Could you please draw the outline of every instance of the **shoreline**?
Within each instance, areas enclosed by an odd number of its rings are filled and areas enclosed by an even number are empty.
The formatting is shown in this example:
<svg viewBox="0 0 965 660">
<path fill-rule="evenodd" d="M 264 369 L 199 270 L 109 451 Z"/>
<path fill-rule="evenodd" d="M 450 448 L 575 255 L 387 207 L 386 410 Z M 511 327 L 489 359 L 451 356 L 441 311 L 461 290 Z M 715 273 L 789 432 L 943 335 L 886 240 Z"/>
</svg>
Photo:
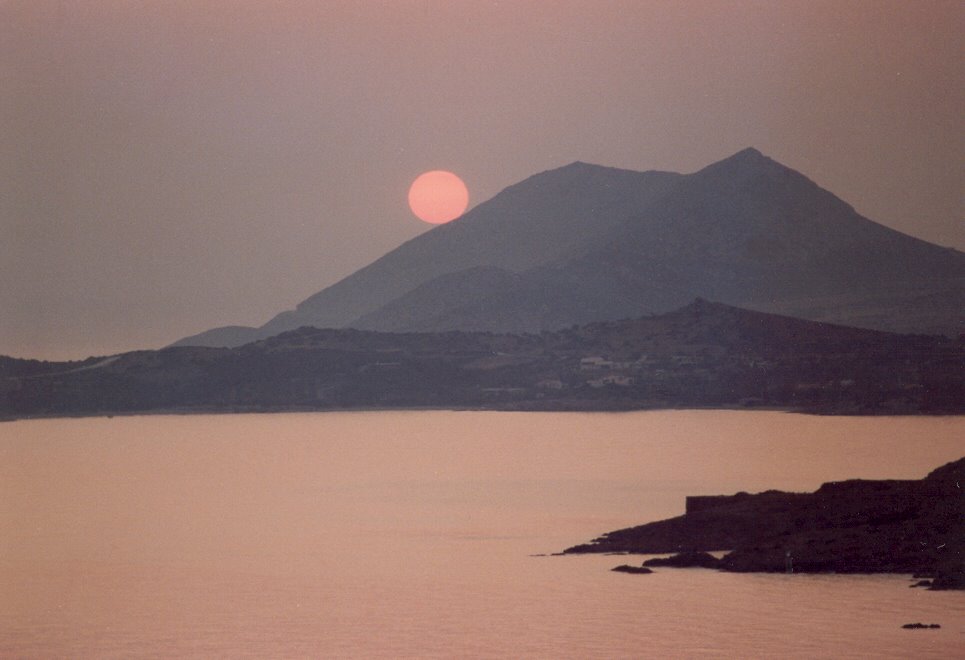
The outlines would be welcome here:
<svg viewBox="0 0 965 660">
<path fill-rule="evenodd" d="M 934 468 L 922 479 L 854 479 L 826 482 L 812 492 L 789 492 L 773 490 L 752 494 L 743 491 L 734 494 L 686 496 L 684 515 L 608 532 L 588 542 L 565 549 L 562 554 L 606 554 L 673 555 L 667 559 L 645 561 L 641 567 L 658 566 L 711 568 L 728 572 L 745 573 L 910 574 L 925 581 L 915 585 L 933 590 L 965 590 L 965 539 L 961 516 L 961 484 L 965 479 L 965 457 Z M 722 557 L 709 556 L 710 552 L 725 552 Z"/>
<path fill-rule="evenodd" d="M 0 416 L 0 423 L 20 421 L 50 419 L 80 419 L 126 417 L 212 415 L 279 414 L 290 413 L 320 413 L 423 412 L 446 411 L 451 412 L 554 413 L 558 414 L 575 413 L 609 413 L 618 414 L 640 412 L 708 410 L 713 411 L 756 412 L 775 412 L 822 417 L 856 417 L 879 418 L 891 417 L 910 418 L 952 418 L 965 417 L 965 412 L 893 412 L 818 411 L 796 408 L 769 406 L 750 407 L 736 406 L 683 406 L 619 407 L 604 408 L 588 406 L 584 408 L 571 406 L 555 408 L 543 406 L 538 407 L 512 406 L 502 407 L 490 406 L 371 406 L 316 408 L 291 406 L 266 409 L 247 408 L 230 410 L 222 408 L 173 408 L 120 411 L 112 411 L 57 413 L 44 413 Z"/>
</svg>

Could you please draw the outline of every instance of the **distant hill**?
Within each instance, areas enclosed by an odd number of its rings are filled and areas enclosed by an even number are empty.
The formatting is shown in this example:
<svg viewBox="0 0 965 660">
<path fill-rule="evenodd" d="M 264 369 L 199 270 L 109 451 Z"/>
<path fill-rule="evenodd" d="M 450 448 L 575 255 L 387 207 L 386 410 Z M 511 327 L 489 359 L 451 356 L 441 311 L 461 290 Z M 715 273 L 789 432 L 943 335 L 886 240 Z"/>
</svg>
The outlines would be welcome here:
<svg viewBox="0 0 965 660">
<path fill-rule="evenodd" d="M 965 327 L 965 254 L 896 232 L 860 216 L 853 208 L 802 175 L 749 148 L 690 175 L 661 172 L 636 172 L 578 163 L 532 176 L 472 209 L 460 219 L 427 232 L 258 328 L 219 328 L 177 341 L 175 345 L 236 346 L 302 326 L 398 331 L 484 330 L 498 332 L 535 332 L 591 322 L 667 312 L 699 296 L 756 310 L 888 331 L 957 334 Z"/>
<path fill-rule="evenodd" d="M 0 357 L 0 417 L 165 412 L 320 410 L 359 408 L 482 408 L 506 410 L 620 410 L 681 407 L 771 407 L 823 413 L 876 414 L 965 413 L 965 343 L 940 336 L 903 335 L 817 323 L 698 300 L 677 311 L 658 316 L 595 323 L 536 334 L 501 334 L 484 332 L 398 333 L 304 327 L 236 348 L 173 347 L 155 351 L 141 351 L 71 363 L 49 363 Z"/>
</svg>

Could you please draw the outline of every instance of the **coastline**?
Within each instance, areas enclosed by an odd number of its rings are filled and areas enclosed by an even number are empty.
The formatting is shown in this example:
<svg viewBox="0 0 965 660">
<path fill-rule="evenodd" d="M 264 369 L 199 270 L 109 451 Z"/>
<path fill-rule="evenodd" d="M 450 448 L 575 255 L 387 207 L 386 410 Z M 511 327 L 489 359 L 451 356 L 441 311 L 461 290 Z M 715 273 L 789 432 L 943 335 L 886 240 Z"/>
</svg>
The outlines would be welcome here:
<svg viewBox="0 0 965 660">
<path fill-rule="evenodd" d="M 952 418 L 965 417 L 965 412 L 945 412 L 915 411 L 911 412 L 873 411 L 866 412 L 811 410 L 804 408 L 769 406 L 692 406 L 613 407 L 569 406 L 557 408 L 542 406 L 527 407 L 523 406 L 376 406 L 367 405 L 322 408 L 295 406 L 264 408 L 254 407 L 227 409 L 219 407 L 201 408 L 173 408 L 115 411 L 103 411 L 59 413 L 37 413 L 21 415 L 0 415 L 0 423 L 30 420 L 53 419 L 77 419 L 157 416 L 277 414 L 292 413 L 317 413 L 449 411 L 547 413 L 611 413 L 615 414 L 657 411 L 690 411 L 695 410 L 757 412 L 772 412 L 823 417 L 855 417 L 882 418 L 887 417 L 910 418 Z"/>
<path fill-rule="evenodd" d="M 875 574 L 880 573 L 907 574 L 928 580 L 915 585 L 934 590 L 965 590 L 965 522 L 962 518 L 962 484 L 965 480 L 965 456 L 931 471 L 919 480 L 877 480 L 855 479 L 827 482 L 813 492 L 788 492 L 773 490 L 752 494 L 687 496 L 684 515 L 609 532 L 589 542 L 565 549 L 562 554 L 623 554 L 674 555 L 668 559 L 644 562 L 643 567 L 658 566 L 714 568 L 730 572 Z M 709 552 L 724 552 L 721 557 L 710 557 Z"/>
</svg>

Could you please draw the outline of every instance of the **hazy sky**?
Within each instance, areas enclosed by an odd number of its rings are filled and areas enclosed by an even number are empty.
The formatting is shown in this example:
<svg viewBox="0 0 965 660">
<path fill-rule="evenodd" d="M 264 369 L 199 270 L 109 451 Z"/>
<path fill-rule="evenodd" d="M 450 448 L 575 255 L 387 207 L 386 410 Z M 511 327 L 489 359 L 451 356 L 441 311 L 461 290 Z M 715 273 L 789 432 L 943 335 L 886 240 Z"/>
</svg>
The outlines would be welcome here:
<svg viewBox="0 0 965 660">
<path fill-rule="evenodd" d="M 750 145 L 809 176 L 878 222 L 939 244 L 964 247 L 965 2 L 643 1 L 457 0 L 272 2 L 266 1 L 0 0 L 0 354 L 67 359 L 163 345 L 186 335 L 223 324 L 258 325 L 429 228 L 409 213 L 405 198 L 410 181 L 427 169 L 447 168 L 464 177 L 475 205 L 528 175 L 578 160 L 628 168 L 690 172 Z"/>
</svg>

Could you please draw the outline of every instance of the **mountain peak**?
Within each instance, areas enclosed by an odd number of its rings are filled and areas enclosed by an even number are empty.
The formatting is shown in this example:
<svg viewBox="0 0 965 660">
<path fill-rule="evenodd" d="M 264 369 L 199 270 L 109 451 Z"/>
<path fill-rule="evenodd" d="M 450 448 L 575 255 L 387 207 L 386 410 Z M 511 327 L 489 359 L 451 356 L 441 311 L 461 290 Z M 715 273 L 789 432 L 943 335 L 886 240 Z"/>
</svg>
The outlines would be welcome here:
<svg viewBox="0 0 965 660">
<path fill-rule="evenodd" d="M 698 296 L 728 304 L 826 321 L 850 322 L 880 329 L 959 334 L 961 314 L 951 300 L 959 300 L 965 257 L 901 235 L 859 216 L 850 206 L 802 175 L 750 147 L 694 173 L 640 172 L 577 161 L 530 176 L 474 207 L 462 220 L 419 235 L 365 267 L 280 314 L 260 328 L 220 330 L 183 341 L 228 347 L 302 326 L 344 327 L 363 322 L 366 328 L 539 330 L 675 309 Z M 695 309 L 714 311 L 713 303 L 702 302 Z M 512 273 L 502 278 L 485 275 Z"/>
<path fill-rule="evenodd" d="M 730 156 L 705 167 L 700 172 L 719 170 L 732 170 L 736 169 L 745 170 L 756 170 L 769 167 L 779 168 L 783 170 L 789 169 L 770 158 L 755 148 L 748 147 Z"/>
<path fill-rule="evenodd" d="M 754 147 L 748 147 L 732 155 L 730 158 L 747 160 L 752 159 L 768 159 L 765 155 Z"/>
<path fill-rule="evenodd" d="M 769 181 L 784 186 L 793 181 L 807 184 L 809 188 L 819 188 L 812 181 L 800 173 L 765 155 L 753 147 L 749 147 L 721 160 L 710 164 L 692 175 L 705 181 L 716 181 L 721 184 L 732 185 L 738 182 L 763 181 Z"/>
<path fill-rule="evenodd" d="M 594 173 L 607 173 L 630 172 L 635 175 L 641 174 L 638 172 L 621 168 L 603 165 L 577 160 L 561 167 L 544 172 L 541 174 L 552 174 L 560 172 L 575 173 L 582 175 Z"/>
</svg>

